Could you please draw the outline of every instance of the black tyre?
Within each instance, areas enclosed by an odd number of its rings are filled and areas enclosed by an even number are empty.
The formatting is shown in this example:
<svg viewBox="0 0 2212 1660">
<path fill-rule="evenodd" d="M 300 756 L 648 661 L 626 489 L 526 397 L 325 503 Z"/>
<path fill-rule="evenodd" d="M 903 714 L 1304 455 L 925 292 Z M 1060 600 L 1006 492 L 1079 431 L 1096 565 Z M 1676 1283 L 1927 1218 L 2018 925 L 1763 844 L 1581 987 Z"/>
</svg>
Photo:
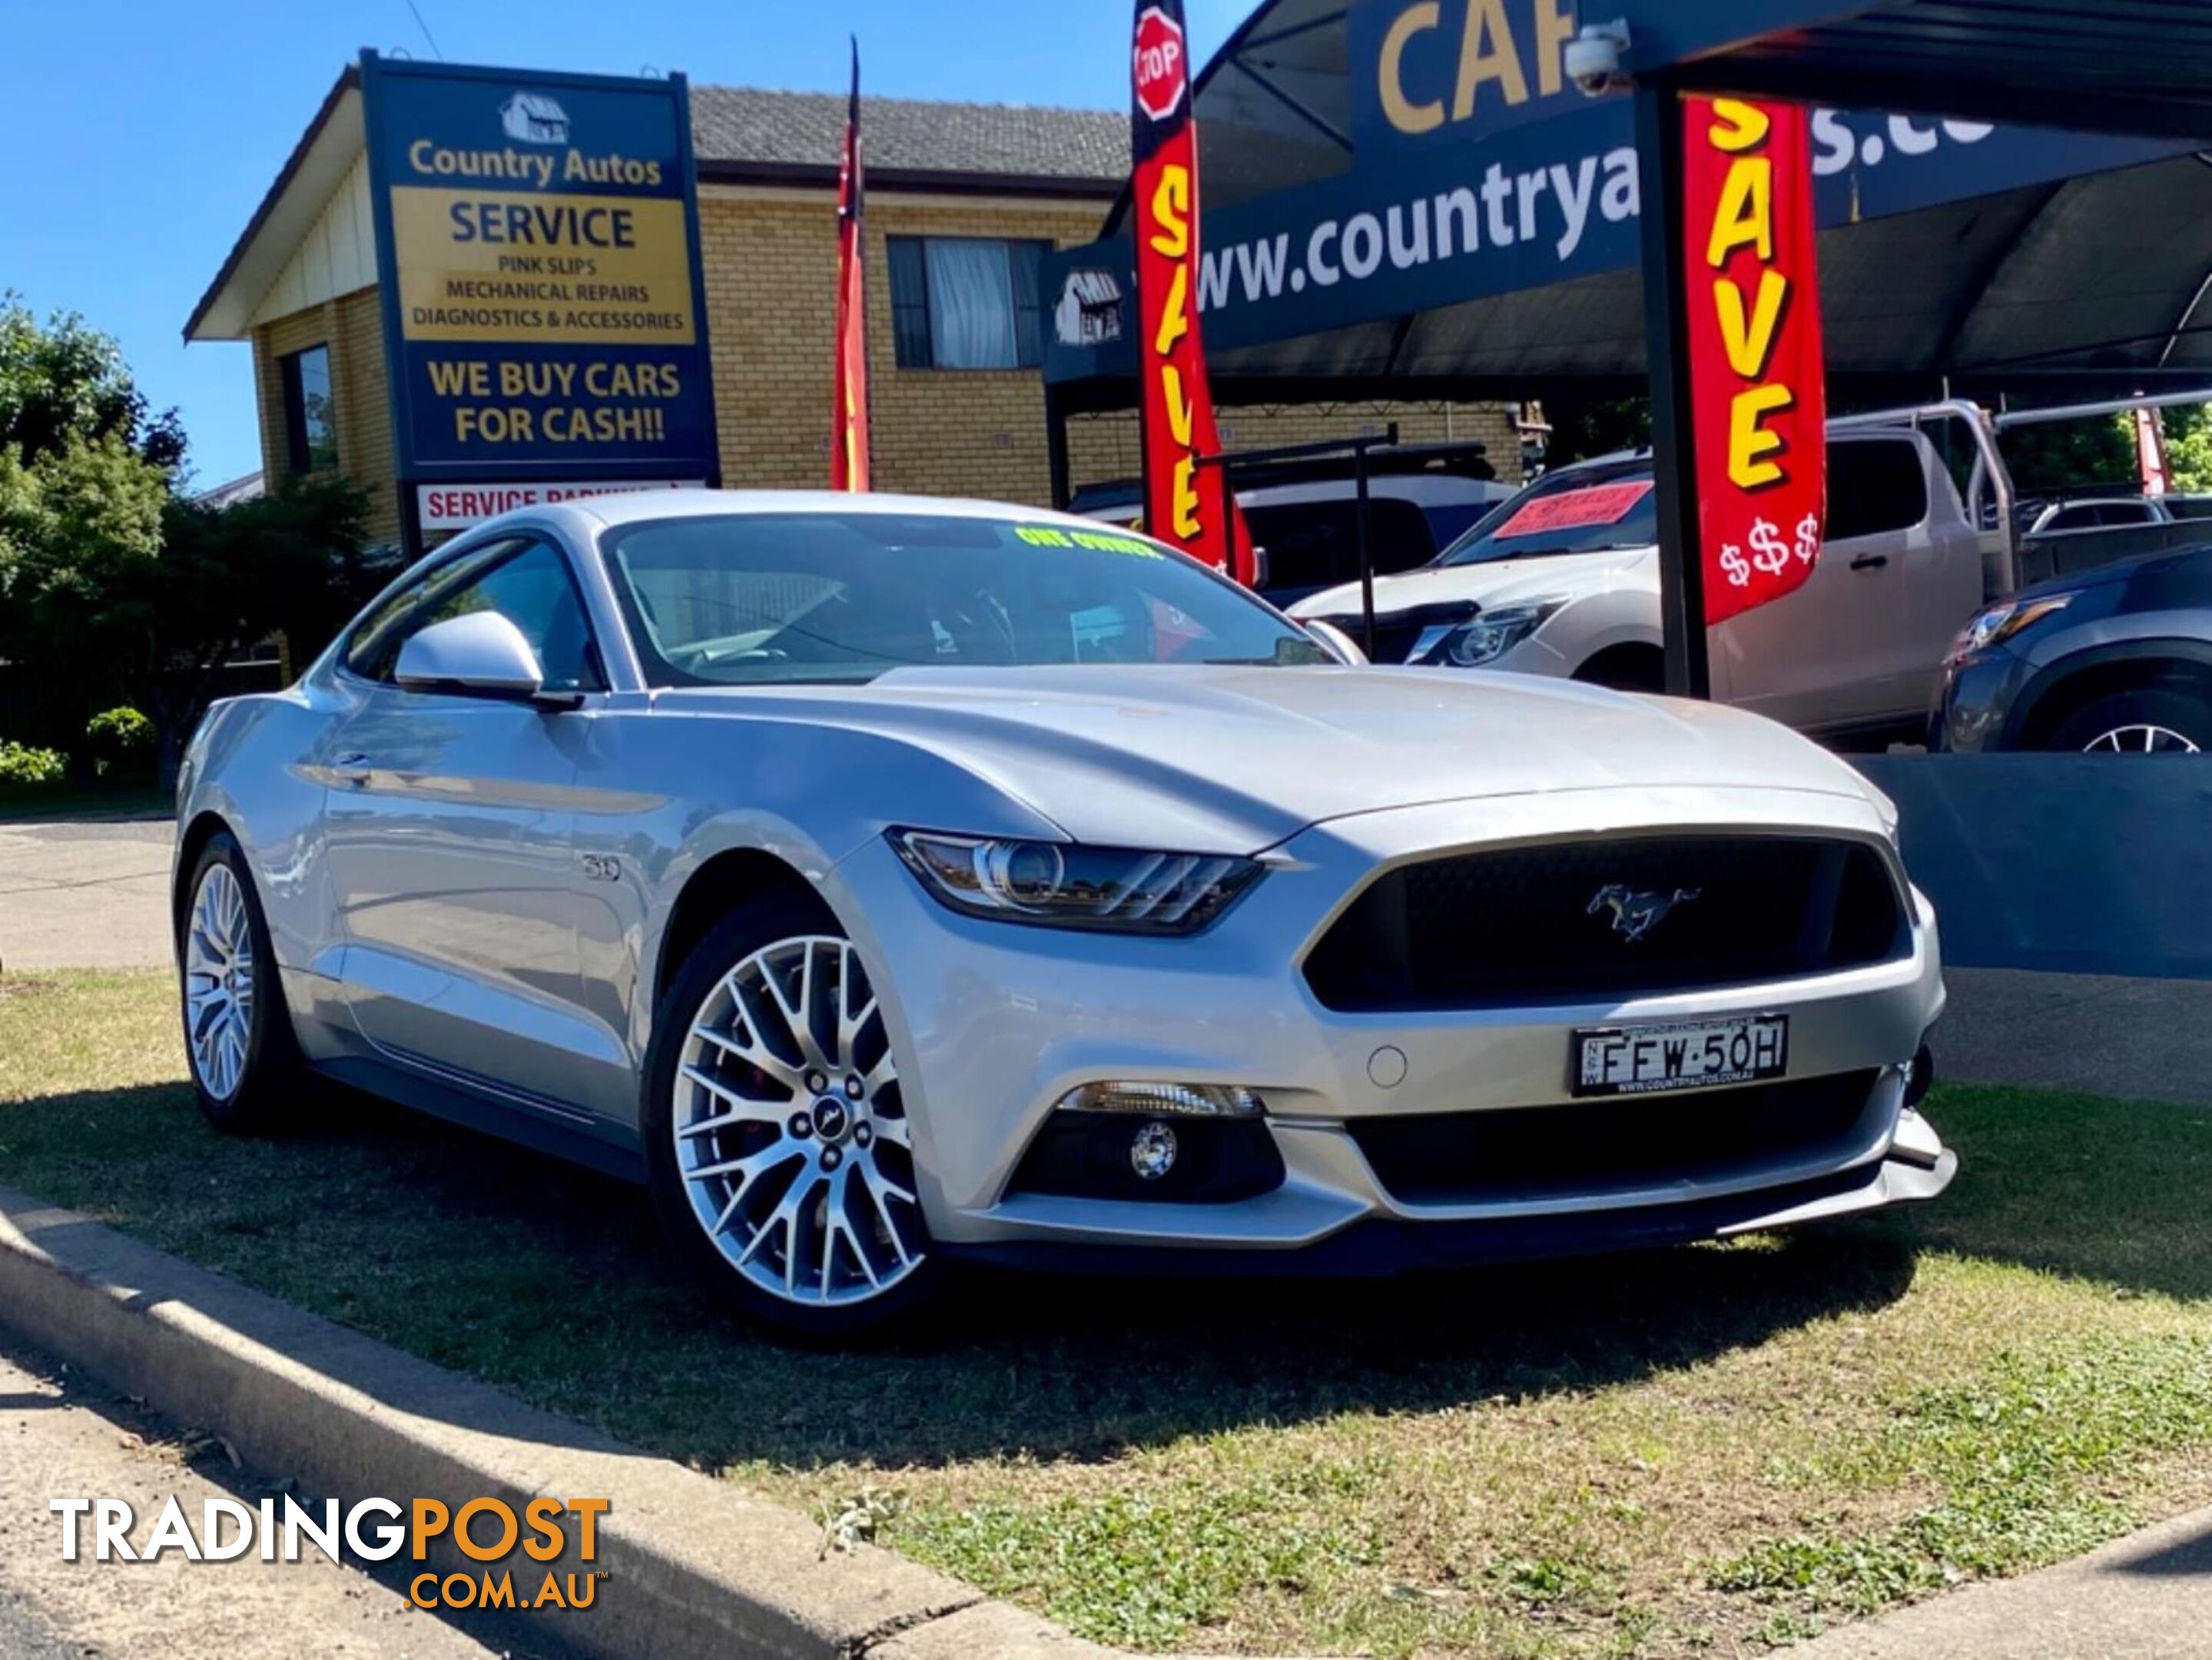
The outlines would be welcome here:
<svg viewBox="0 0 2212 1660">
<path fill-rule="evenodd" d="M 227 1131 L 264 1133 L 282 1122 L 298 1080 L 298 1050 L 255 885 L 243 851 L 228 832 L 221 832 L 204 846 L 191 873 L 179 929 L 180 1005 L 189 1071 L 200 1110 L 212 1124 Z"/>
<path fill-rule="evenodd" d="M 2193 754 L 2212 750 L 2212 702 L 2186 690 L 2149 687 L 2099 697 L 2069 718 L 2053 734 L 2049 748 L 2063 751 L 2130 754 Z"/>
<path fill-rule="evenodd" d="M 660 998 L 648 1055 L 641 1117 L 652 1196 L 664 1231 L 687 1265 L 751 1319 L 782 1335 L 823 1343 L 882 1334 L 909 1325 L 936 1298 L 945 1266 L 933 1252 L 916 1194 L 913 1140 L 885 1025 L 857 952 L 824 908 L 804 894 L 775 894 L 744 904 L 713 927 L 676 972 Z"/>
</svg>

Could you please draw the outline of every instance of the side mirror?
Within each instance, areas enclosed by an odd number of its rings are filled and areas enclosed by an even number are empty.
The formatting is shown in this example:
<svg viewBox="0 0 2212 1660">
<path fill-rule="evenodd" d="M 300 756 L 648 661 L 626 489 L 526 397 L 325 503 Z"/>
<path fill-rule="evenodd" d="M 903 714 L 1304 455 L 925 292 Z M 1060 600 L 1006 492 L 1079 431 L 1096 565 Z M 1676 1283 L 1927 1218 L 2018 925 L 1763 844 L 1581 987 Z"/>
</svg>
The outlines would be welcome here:
<svg viewBox="0 0 2212 1660">
<path fill-rule="evenodd" d="M 1300 620 L 1297 625 L 1340 661 L 1348 666 L 1367 666 L 1370 661 L 1358 643 L 1342 629 L 1326 621 L 1318 618 Z"/>
<path fill-rule="evenodd" d="M 453 691 L 522 700 L 536 697 L 543 689 L 544 673 L 533 650 L 513 621 L 495 611 L 477 611 L 447 619 L 422 629 L 404 642 L 396 664 L 396 679 L 408 690 Z"/>
</svg>

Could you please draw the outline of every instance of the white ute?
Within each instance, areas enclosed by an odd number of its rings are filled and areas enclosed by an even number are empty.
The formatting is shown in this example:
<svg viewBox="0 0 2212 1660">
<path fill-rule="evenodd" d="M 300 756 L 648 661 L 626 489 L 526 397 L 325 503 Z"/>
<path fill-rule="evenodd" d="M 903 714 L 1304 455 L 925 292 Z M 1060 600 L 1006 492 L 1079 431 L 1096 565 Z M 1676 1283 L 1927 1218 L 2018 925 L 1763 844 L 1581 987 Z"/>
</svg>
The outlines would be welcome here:
<svg viewBox="0 0 2212 1660">
<path fill-rule="evenodd" d="M 1989 594 L 2010 588 L 2009 483 L 1981 421 L 1965 419 L 1967 496 L 1982 505 L 1970 514 L 1944 459 L 1920 426 L 1958 416 L 1965 405 L 1948 405 L 1832 422 L 1828 439 L 1829 516 L 1826 538 L 1812 577 L 1796 592 L 1710 631 L 1714 697 L 1827 738 L 1921 731 L 1947 647 Z M 1552 471 L 1489 514 L 1426 567 L 1374 580 L 1375 661 L 1534 672 L 1646 691 L 1662 687 L 1662 637 L 1651 457 L 1647 451 L 1601 458 Z M 1313 595 L 1291 608 L 1297 618 L 1327 621 L 1364 644 L 1360 586 L 1352 582 Z"/>
</svg>

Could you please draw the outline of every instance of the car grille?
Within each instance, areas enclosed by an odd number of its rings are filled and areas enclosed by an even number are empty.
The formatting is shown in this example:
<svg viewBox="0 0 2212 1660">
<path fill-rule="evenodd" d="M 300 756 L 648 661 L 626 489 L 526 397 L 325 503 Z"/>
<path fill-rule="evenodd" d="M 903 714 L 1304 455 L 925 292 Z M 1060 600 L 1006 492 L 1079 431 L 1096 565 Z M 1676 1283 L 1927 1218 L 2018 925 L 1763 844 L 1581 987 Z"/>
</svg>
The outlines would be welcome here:
<svg viewBox="0 0 2212 1660">
<path fill-rule="evenodd" d="M 1847 1158 L 1872 1141 L 1876 1127 L 1863 1122 L 1875 1107 L 1875 1070 L 1732 1089 L 1588 1101 L 1535 1108 L 1354 1118 L 1346 1125 L 1382 1185 L 1403 1203 L 1468 1204 L 1525 1201 L 1715 1179 L 1822 1157 Z"/>
<path fill-rule="evenodd" d="M 1373 664 L 1395 666 L 1406 664 L 1424 631 L 1433 626 L 1455 626 L 1474 617 L 1478 609 L 1473 603 L 1462 601 L 1424 605 L 1391 613 L 1378 613 L 1375 619 L 1375 647 L 1368 654 Z M 1364 620 L 1360 611 L 1324 618 L 1364 648 Z"/>
<path fill-rule="evenodd" d="M 1652 836 L 1548 843 L 1464 854 L 1398 867 L 1368 886 L 1309 954 L 1304 970 L 1315 995 L 1328 1008 L 1346 1012 L 1419 1011 L 1580 1001 L 1770 981 L 1875 964 L 1905 955 L 1910 942 L 1899 890 L 1881 855 L 1865 843 L 1805 836 Z"/>
</svg>

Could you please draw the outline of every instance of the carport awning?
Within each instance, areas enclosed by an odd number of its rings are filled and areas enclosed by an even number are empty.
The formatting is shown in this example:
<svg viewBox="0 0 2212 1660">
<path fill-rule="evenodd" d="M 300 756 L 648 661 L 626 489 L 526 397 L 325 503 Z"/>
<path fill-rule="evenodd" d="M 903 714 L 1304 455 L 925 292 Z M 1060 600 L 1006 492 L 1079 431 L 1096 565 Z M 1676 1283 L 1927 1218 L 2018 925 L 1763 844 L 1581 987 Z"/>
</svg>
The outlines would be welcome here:
<svg viewBox="0 0 2212 1660">
<path fill-rule="evenodd" d="M 1847 379 L 2026 385 L 2048 378 L 2129 390 L 2161 380 L 2201 383 L 2212 374 L 2212 166 L 2175 136 L 2192 123 L 2212 141 L 2212 5 L 2107 0 L 2094 9 L 2054 0 L 1905 0 L 1872 8 L 1811 0 L 1626 0 L 1634 70 L 1662 52 L 1716 84 L 1826 100 L 1820 270 L 1830 374 Z M 1544 92 L 1532 43 L 1518 40 L 1526 104 L 1507 110 L 1484 85 L 1467 120 L 1453 119 L 1463 0 L 1274 0 L 1257 11 L 1201 76 L 1196 94 L 1206 215 L 1201 239 L 1219 278 L 1207 302 L 1209 353 L 1226 396 L 1310 377 L 1503 391 L 1566 380 L 1637 380 L 1644 369 L 1635 223 L 1601 224 L 1595 210 L 1571 254 L 1552 261 L 1494 246 L 1409 270 L 1291 292 L 1318 226 L 1334 255 L 1352 214 L 1409 211 L 1501 168 L 1506 178 L 1610 158 L 1632 142 L 1626 97 Z M 2014 123 L 2074 110 L 2167 136 L 2132 138 L 1889 116 L 1929 108 Z M 1047 378 L 1061 384 L 1127 373 L 1127 340 L 1050 347 Z M 1127 272 L 1126 197 L 1109 217 L 1104 243 L 1059 256 L 1047 281 L 1085 266 Z M 1281 238 L 1291 273 L 1273 295 L 1250 291 L 1237 261 Z M 1397 130 L 1379 88 L 1387 78 L 1399 101 L 1437 125 L 1419 134 Z M 1543 217 L 1557 192 L 1537 186 L 1535 223 L 1563 242 L 1565 222 Z M 1504 0 L 1508 24 L 1526 34 L 1541 5 Z"/>
</svg>

